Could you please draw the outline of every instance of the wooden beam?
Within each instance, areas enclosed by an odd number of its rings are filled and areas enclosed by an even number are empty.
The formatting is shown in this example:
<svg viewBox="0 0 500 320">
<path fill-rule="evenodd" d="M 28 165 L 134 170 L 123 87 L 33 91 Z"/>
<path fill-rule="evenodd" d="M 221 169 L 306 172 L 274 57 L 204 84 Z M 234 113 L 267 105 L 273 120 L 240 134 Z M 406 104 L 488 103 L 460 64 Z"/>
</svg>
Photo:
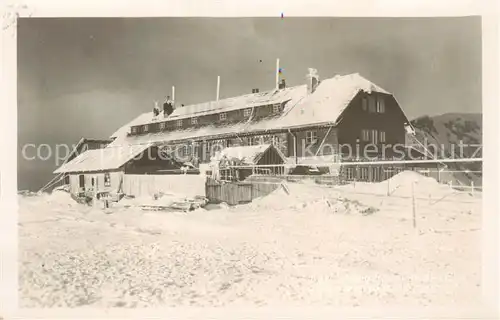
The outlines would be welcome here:
<svg viewBox="0 0 500 320">
<path fill-rule="evenodd" d="M 326 140 L 326 139 L 330 133 L 330 132 L 333 127 L 334 126 L 330 126 L 330 127 L 324 137 L 319 147 L 318 148 L 318 149 L 315 154 L 315 156 L 317 156 L 319 152 L 324 144 L 324 143 Z"/>
</svg>

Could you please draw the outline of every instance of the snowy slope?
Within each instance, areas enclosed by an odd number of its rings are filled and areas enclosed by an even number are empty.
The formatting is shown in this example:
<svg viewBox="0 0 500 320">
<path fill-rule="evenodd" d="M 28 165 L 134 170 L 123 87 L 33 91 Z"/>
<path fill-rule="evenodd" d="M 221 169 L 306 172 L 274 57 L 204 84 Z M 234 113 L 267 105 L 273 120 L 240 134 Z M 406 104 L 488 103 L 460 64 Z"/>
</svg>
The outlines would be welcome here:
<svg viewBox="0 0 500 320">
<path fill-rule="evenodd" d="M 445 189 L 441 190 L 431 181 L 410 172 L 392 178 L 393 196 L 385 196 L 386 184 L 359 184 L 333 189 L 310 184 L 289 184 L 288 193 L 278 190 L 273 194 L 250 204 L 236 207 L 194 211 L 188 214 L 152 212 L 116 207 L 108 213 L 71 202 L 62 193 L 37 197 L 20 197 L 19 230 L 19 290 L 21 307 L 73 307 L 82 306 L 105 307 L 206 306 L 325 306 L 352 307 L 471 306 L 476 304 L 481 295 L 481 253 L 480 249 L 481 203 L 479 198 Z M 410 181 L 416 181 L 417 228 L 413 229 Z"/>
</svg>

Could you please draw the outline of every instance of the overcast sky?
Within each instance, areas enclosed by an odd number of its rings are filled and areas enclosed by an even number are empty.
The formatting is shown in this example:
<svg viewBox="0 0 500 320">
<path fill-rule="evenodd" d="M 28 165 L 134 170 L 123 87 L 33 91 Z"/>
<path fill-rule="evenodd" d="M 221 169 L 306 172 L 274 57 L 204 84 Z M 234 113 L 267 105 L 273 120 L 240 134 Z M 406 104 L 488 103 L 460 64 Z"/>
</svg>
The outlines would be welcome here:
<svg viewBox="0 0 500 320">
<path fill-rule="evenodd" d="M 276 18 L 135 18 L 73 18 L 63 19 L 41 18 L 20 19 L 18 29 L 18 121 L 20 150 L 25 143 L 43 144 L 76 143 L 81 137 L 106 138 L 122 125 L 141 113 L 152 109 L 154 100 L 162 101 L 175 84 L 177 102 L 187 104 L 216 99 L 216 76 L 221 75 L 221 98 L 250 93 L 252 88 L 269 89 L 273 87 L 276 58 L 279 58 L 288 85 L 304 84 L 308 66 L 316 68 L 321 78 L 356 72 L 393 93 L 410 118 L 452 112 L 481 112 L 481 22 L 479 17 L 451 18 Z M 19 155 L 19 189 L 38 188 L 51 177 L 55 162 L 26 161 Z"/>
</svg>

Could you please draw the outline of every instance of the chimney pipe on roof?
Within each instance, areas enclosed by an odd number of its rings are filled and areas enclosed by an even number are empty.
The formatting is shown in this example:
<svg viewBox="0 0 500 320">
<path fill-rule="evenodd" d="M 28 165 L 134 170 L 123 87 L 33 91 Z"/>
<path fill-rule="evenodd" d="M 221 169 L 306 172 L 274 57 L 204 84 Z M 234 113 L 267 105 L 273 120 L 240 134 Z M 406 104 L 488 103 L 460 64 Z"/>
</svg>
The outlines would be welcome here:
<svg viewBox="0 0 500 320">
<path fill-rule="evenodd" d="M 286 84 L 285 79 L 282 79 L 279 85 L 279 89 L 284 89 L 286 88 Z"/>
<path fill-rule="evenodd" d="M 319 84 L 319 76 L 316 69 L 312 68 L 308 68 L 309 72 L 307 76 L 307 93 L 310 94 L 314 92 Z"/>
<path fill-rule="evenodd" d="M 217 79 L 217 88 L 216 97 L 216 101 L 220 100 L 219 99 L 220 89 L 220 76 L 218 76 Z"/>
<path fill-rule="evenodd" d="M 172 86 L 172 101 L 175 102 L 175 88 L 176 87 Z"/>
</svg>

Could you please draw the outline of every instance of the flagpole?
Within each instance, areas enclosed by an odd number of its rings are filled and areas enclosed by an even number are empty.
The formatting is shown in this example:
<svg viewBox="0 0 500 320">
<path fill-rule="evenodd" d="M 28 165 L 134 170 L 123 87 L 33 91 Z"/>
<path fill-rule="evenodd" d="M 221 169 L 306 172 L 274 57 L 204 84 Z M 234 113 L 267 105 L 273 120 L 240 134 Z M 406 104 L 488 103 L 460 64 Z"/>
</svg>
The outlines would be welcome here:
<svg viewBox="0 0 500 320">
<path fill-rule="evenodd" d="M 279 89 L 279 78 L 280 66 L 279 59 L 278 57 L 276 64 L 276 75 L 275 75 L 276 77 L 275 82 L 276 80 L 275 87 L 276 85 L 276 90 Z"/>
</svg>

